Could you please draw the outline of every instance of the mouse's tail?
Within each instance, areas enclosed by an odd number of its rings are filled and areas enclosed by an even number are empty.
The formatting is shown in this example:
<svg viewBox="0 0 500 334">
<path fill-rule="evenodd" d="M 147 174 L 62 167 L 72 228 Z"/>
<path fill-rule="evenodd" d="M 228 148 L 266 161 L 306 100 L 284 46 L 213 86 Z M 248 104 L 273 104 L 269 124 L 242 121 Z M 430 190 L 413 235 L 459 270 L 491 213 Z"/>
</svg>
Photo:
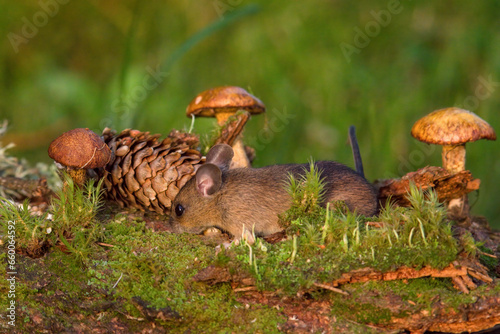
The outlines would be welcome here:
<svg viewBox="0 0 500 334">
<path fill-rule="evenodd" d="M 362 159 L 360 154 L 358 142 L 356 137 L 356 133 L 355 126 L 351 125 L 349 128 L 349 139 L 352 150 L 355 166 L 357 173 L 364 177 L 365 177 L 363 168 Z"/>
</svg>

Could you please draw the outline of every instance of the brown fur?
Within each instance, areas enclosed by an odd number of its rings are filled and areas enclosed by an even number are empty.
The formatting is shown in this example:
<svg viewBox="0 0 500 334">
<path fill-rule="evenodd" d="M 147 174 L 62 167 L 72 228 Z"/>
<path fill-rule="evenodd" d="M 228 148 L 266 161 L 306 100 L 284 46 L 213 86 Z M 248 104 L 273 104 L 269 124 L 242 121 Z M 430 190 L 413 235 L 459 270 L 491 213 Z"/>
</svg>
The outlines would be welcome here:
<svg viewBox="0 0 500 334">
<path fill-rule="evenodd" d="M 202 196 L 197 189 L 197 181 L 194 176 L 180 191 L 173 203 L 169 222 L 175 232 L 200 233 L 210 227 L 216 227 L 228 232 L 239 239 L 242 235 L 243 226 L 251 232 L 253 228 L 257 236 L 265 236 L 279 231 L 278 216 L 289 208 L 291 204 L 291 199 L 286 189 L 289 172 L 297 177 L 304 174 L 309 168 L 309 164 L 292 164 L 290 165 L 277 165 L 260 168 L 241 168 L 226 170 L 222 165 L 222 183 L 219 190 L 212 195 Z M 315 163 L 325 181 L 325 203 L 332 201 L 343 200 L 352 211 L 368 216 L 375 215 L 377 211 L 377 198 L 374 188 L 360 175 L 348 167 L 336 162 L 323 161 Z M 175 209 L 180 203 L 184 208 L 184 213 L 180 216 L 176 216 Z"/>
</svg>

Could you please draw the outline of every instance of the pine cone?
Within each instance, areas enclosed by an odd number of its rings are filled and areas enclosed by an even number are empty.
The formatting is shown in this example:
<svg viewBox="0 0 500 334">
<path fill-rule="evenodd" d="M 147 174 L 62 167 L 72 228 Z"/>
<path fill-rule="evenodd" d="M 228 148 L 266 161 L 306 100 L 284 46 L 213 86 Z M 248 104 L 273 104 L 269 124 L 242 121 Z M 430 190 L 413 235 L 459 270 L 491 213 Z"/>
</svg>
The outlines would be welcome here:
<svg viewBox="0 0 500 334">
<path fill-rule="evenodd" d="M 98 171 L 99 176 L 103 178 L 108 198 L 117 202 L 122 207 L 132 207 L 144 210 L 154 211 L 161 214 L 168 213 L 172 202 L 179 190 L 194 174 L 197 166 L 204 161 L 201 154 L 196 148 L 199 142 L 198 136 L 173 130 L 164 140 L 159 141 L 160 134 L 151 135 L 147 132 L 143 132 L 136 130 L 127 129 L 118 134 L 107 127 L 103 132 L 102 137 L 113 153 L 112 159 L 105 168 Z"/>
</svg>

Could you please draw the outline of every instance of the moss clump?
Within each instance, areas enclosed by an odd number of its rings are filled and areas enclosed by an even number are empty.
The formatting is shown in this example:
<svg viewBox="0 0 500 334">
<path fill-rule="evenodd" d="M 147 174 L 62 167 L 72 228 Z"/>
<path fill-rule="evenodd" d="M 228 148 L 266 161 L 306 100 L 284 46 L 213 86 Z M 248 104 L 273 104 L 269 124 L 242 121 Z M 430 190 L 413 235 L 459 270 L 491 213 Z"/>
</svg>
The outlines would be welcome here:
<svg viewBox="0 0 500 334">
<path fill-rule="evenodd" d="M 101 198 L 101 182 L 96 184 L 94 180 L 90 180 L 83 188 L 77 187 L 68 176 L 64 174 L 66 186 L 58 191 L 53 198 L 49 212 L 39 216 L 31 214 L 27 199 L 22 206 L 18 206 L 6 199 L 0 197 L 0 211 L 1 223 L 4 232 L 2 241 L 7 244 L 10 229 L 12 228 L 15 235 L 16 248 L 18 252 L 23 253 L 35 258 L 42 256 L 48 251 L 51 246 L 60 245 L 66 252 L 71 253 L 84 262 L 95 246 L 94 243 L 99 240 L 101 228 L 96 216 L 102 205 Z M 53 217 L 49 220 L 49 214 Z"/>
<path fill-rule="evenodd" d="M 408 208 L 387 206 L 381 210 L 379 217 L 364 217 L 348 212 L 341 203 L 335 203 L 334 209 L 320 207 L 323 186 L 312 163 L 311 168 L 300 181 L 291 178 L 289 189 L 293 199 L 293 206 L 282 216 L 283 226 L 287 227 L 288 239 L 276 244 L 269 244 L 260 239 L 253 245 L 243 244 L 231 250 L 236 260 L 231 265 L 244 268 L 256 278 L 258 287 L 265 290 L 278 290 L 288 294 L 294 294 L 303 289 L 309 289 L 314 282 L 328 282 L 340 277 L 342 273 L 366 267 L 388 272 L 402 266 L 416 267 L 429 266 L 440 269 L 445 267 L 455 260 L 461 249 L 453 236 L 450 223 L 445 220 L 446 210 L 438 201 L 434 192 L 426 193 L 412 186 L 409 195 L 412 206 Z"/>
<path fill-rule="evenodd" d="M 81 188 L 76 185 L 69 176 L 64 175 L 65 181 L 65 186 L 58 192 L 52 201 L 52 207 L 53 221 L 55 236 L 59 239 L 53 244 L 59 244 L 63 250 L 70 253 L 84 263 L 89 256 L 96 248 L 95 242 L 102 239 L 102 227 L 100 223 L 96 218 L 97 214 L 102 207 L 102 180 L 97 183 L 91 179 Z"/>
<path fill-rule="evenodd" d="M 229 283 L 211 287 L 193 281 L 192 276 L 212 262 L 215 257 L 214 246 L 205 244 L 200 236 L 184 234 L 176 235 L 165 232 L 155 232 L 145 227 L 145 222 L 130 220 L 122 216 L 102 225 L 105 247 L 96 247 L 83 264 L 78 257 L 69 255 L 54 247 L 44 258 L 32 259 L 18 255 L 19 279 L 16 292 L 18 310 L 17 331 L 22 332 L 34 332 L 44 328 L 50 331 L 64 331 L 64 326 L 115 331 L 126 328 L 128 332 L 140 332 L 146 328 L 160 327 L 170 333 L 201 332 L 211 333 L 223 331 L 236 332 L 278 332 L 278 325 L 287 320 L 278 310 L 259 304 L 243 304 L 238 301 Z M 33 321 L 22 323 L 20 319 L 40 319 L 36 325 Z M 0 291 L 8 289 L 6 282 L 0 282 Z"/>
<path fill-rule="evenodd" d="M 25 200 L 21 206 L 17 206 L 8 200 L 0 197 L 0 222 L 2 229 L 0 244 L 13 245 L 18 251 L 34 257 L 38 257 L 44 254 L 48 248 L 50 243 L 52 228 L 52 223 L 46 219 L 47 215 L 37 216 L 32 216 L 28 207 L 29 201 Z"/>
<path fill-rule="evenodd" d="M 229 285 L 210 287 L 192 282 L 192 276 L 213 261 L 215 254 L 214 248 L 205 244 L 199 236 L 185 234 L 175 235 L 165 232 L 154 232 L 146 228 L 144 222 L 129 222 L 124 219 L 117 219 L 106 225 L 105 235 L 113 247 L 106 254 L 104 258 L 94 260 L 89 272 L 88 285 L 111 293 L 115 301 L 120 301 L 124 310 L 133 317 L 141 318 L 145 316 L 143 311 L 138 305 L 137 300 L 141 300 L 152 310 L 169 310 L 167 318 L 154 319 L 171 332 L 183 332 L 187 330 L 212 332 L 220 330 L 222 325 L 234 331 L 251 328 L 258 330 L 276 324 L 282 320 L 281 316 L 264 306 L 257 306 L 247 309 L 236 300 Z M 252 323 L 255 318 L 260 320 Z"/>
</svg>

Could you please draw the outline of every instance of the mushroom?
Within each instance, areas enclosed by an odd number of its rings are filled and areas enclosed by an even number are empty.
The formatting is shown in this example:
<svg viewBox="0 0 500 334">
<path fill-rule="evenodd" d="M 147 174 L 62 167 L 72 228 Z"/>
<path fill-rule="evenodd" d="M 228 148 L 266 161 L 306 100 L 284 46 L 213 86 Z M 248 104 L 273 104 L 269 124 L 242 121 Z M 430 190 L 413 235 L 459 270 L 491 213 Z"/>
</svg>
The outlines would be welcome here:
<svg viewBox="0 0 500 334">
<path fill-rule="evenodd" d="M 112 155 L 111 151 L 104 141 L 96 134 L 87 128 L 77 128 L 64 133 L 53 141 L 50 145 L 48 151 L 48 155 L 55 161 L 59 168 L 65 169 L 75 183 L 80 186 L 84 184 L 87 179 L 87 169 L 100 168 L 105 166 L 111 159 Z"/>
<path fill-rule="evenodd" d="M 412 128 L 411 133 L 417 140 L 431 144 L 443 145 L 442 155 L 443 167 L 453 175 L 465 170 L 466 153 L 465 146 L 466 142 L 473 142 L 481 139 L 496 140 L 496 135 L 494 130 L 488 123 L 472 112 L 454 107 L 437 110 L 431 113 L 417 121 Z M 451 200 L 448 206 L 449 211 L 458 212 L 458 220 L 468 217 L 468 208 L 466 196 L 463 198 Z"/>
<path fill-rule="evenodd" d="M 196 96 L 187 107 L 186 114 L 189 117 L 197 116 L 204 117 L 215 117 L 219 126 L 223 126 L 230 116 L 234 115 L 237 111 L 242 110 L 249 112 L 251 114 L 259 114 L 265 112 L 265 105 L 257 98 L 242 88 L 234 86 L 223 86 L 214 88 L 204 91 Z M 242 141 L 238 137 L 233 144 L 234 155 L 233 162 L 231 167 L 249 167 L 250 163 L 245 151 Z"/>
</svg>

